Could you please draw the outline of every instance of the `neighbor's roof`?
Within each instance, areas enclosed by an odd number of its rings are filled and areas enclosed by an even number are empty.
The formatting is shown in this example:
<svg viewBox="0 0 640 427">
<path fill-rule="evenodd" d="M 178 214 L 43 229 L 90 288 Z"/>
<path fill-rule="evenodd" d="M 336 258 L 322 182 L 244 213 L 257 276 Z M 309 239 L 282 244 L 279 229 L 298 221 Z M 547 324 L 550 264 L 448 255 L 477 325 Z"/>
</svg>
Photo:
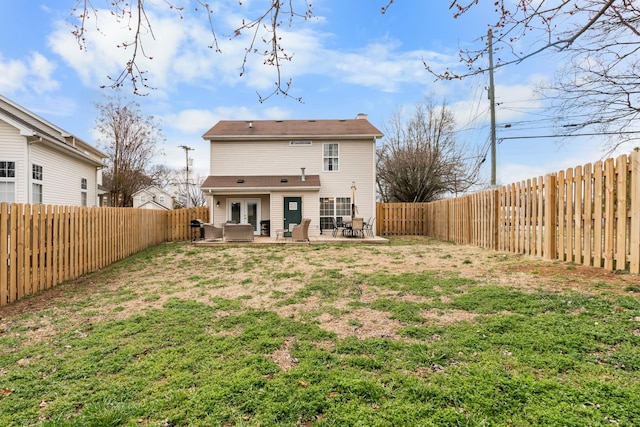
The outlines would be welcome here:
<svg viewBox="0 0 640 427">
<path fill-rule="evenodd" d="M 334 137 L 338 136 L 344 138 L 380 138 L 384 135 L 364 117 L 347 120 L 268 120 L 220 121 L 204 134 L 203 138 L 209 140 L 244 139 L 275 139 L 284 137 L 289 138 Z"/>
<path fill-rule="evenodd" d="M 277 189 L 306 188 L 311 189 L 320 188 L 320 179 L 319 175 L 306 175 L 303 182 L 301 175 L 279 175 L 277 176 L 208 176 L 202 184 L 200 188 L 210 190 L 238 190 L 245 189 L 258 190 Z"/>
<path fill-rule="evenodd" d="M 71 154 L 89 161 L 97 166 L 102 164 L 101 159 L 106 158 L 107 155 L 93 146 L 81 139 L 65 131 L 5 97 L 0 94 L 0 119 L 20 130 L 21 135 L 28 137 L 42 138 L 52 144 L 56 147 L 64 150 Z"/>
</svg>

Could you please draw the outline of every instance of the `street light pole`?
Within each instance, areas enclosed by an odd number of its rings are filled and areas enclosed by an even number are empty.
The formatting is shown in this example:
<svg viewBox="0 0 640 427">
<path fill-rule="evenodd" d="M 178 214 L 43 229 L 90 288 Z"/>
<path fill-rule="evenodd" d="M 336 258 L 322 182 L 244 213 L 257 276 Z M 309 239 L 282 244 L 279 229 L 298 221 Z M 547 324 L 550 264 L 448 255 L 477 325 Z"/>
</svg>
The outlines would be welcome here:
<svg viewBox="0 0 640 427">
<path fill-rule="evenodd" d="M 185 191 L 186 197 L 185 208 L 189 208 L 189 200 L 190 196 L 189 185 L 189 156 L 188 152 L 194 149 L 185 145 L 181 145 L 180 148 L 182 148 L 185 150 L 186 162 L 186 170 Z"/>
</svg>

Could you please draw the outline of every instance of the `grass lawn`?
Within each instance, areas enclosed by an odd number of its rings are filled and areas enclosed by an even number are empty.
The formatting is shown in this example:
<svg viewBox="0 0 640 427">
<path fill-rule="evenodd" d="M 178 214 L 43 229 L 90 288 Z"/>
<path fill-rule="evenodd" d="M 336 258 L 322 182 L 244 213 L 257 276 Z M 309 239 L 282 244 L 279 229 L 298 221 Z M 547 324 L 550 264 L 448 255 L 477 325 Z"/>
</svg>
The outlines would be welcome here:
<svg viewBox="0 0 640 427">
<path fill-rule="evenodd" d="M 226 246 L 195 248 L 184 242 L 153 247 L 103 270 L 0 309 L 0 426 L 534 426 L 640 426 L 640 277 L 454 245 L 421 238 L 396 238 L 387 246 Z"/>
</svg>

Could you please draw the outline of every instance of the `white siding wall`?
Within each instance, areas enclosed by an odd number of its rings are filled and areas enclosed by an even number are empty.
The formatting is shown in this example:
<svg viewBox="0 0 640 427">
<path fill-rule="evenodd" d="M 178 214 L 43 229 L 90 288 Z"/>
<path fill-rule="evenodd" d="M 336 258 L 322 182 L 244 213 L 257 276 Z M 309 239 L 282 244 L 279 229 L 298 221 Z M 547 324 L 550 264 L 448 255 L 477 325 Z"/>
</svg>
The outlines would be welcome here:
<svg viewBox="0 0 640 427">
<path fill-rule="evenodd" d="M 78 159 L 66 155 L 62 152 L 51 148 L 44 143 L 36 143 L 31 146 L 31 163 L 43 166 L 43 204 L 70 205 L 77 206 L 81 205 L 81 178 L 87 179 L 87 206 L 96 206 L 96 167 L 88 164 Z M 28 168 L 29 186 L 31 183 L 31 164 Z"/>
<path fill-rule="evenodd" d="M 18 130 L 4 122 L 0 121 L 0 160 L 7 161 L 16 161 L 16 192 L 15 199 L 17 203 L 25 203 L 27 195 L 26 188 L 23 177 L 26 175 L 27 161 L 27 145 L 26 138 L 20 135 Z"/>
</svg>

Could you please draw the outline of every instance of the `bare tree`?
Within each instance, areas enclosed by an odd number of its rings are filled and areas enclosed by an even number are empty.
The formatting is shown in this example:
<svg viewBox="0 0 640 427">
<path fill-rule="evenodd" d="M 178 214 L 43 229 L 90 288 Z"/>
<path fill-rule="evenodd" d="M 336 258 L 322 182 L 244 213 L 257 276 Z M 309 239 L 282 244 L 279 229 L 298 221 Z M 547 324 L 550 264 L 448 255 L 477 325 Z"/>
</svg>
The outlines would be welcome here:
<svg viewBox="0 0 640 427">
<path fill-rule="evenodd" d="M 166 191 L 170 189 L 172 183 L 177 172 L 173 169 L 164 164 L 159 164 L 157 163 L 150 166 L 147 170 L 147 174 L 150 180 L 151 184 L 156 186 Z"/>
<path fill-rule="evenodd" d="M 176 202 L 182 207 L 189 207 L 206 206 L 206 196 L 201 190 L 201 185 L 204 181 L 206 177 L 199 176 L 195 178 L 190 178 L 187 184 L 185 180 L 185 169 L 182 169 L 181 171 L 174 175 L 174 187 L 176 190 Z"/>
<path fill-rule="evenodd" d="M 259 10 L 255 15 L 245 18 L 226 38 L 237 38 L 246 32 L 250 34 L 248 45 L 245 50 L 240 76 L 245 73 L 247 60 L 250 55 L 263 56 L 265 65 L 273 66 L 276 74 L 275 86 L 272 92 L 265 96 L 260 95 L 260 102 L 276 94 L 292 97 L 289 93 L 291 80 L 285 81 L 281 75 L 281 63 L 292 60 L 293 54 L 288 52 L 279 33 L 282 26 L 286 23 L 292 25 L 295 20 L 307 20 L 313 17 L 311 0 L 305 0 L 301 3 L 292 1 L 266 0 L 264 8 Z M 118 46 L 129 51 L 129 58 L 117 77 L 108 77 L 111 88 L 119 88 L 129 81 L 135 94 L 144 95 L 151 86 L 146 76 L 146 71 L 139 67 L 138 62 L 140 56 L 152 59 L 145 51 L 144 40 L 145 35 L 155 38 L 153 26 L 146 9 L 145 0 L 113 0 L 104 5 L 110 12 L 110 18 L 115 20 L 127 30 L 125 38 Z M 217 53 L 221 53 L 217 24 L 219 17 L 213 4 L 200 0 L 193 0 L 185 2 L 190 6 L 181 6 L 170 0 L 164 0 L 166 7 L 175 13 L 177 19 L 183 19 L 185 13 L 190 12 L 203 15 L 209 26 L 211 37 L 207 46 Z M 86 34 L 92 21 L 98 31 L 100 27 L 98 9 L 89 0 L 77 0 L 71 12 L 75 19 L 73 33 L 81 50 L 86 50 Z M 242 7 L 244 2 L 238 1 L 238 7 Z M 294 3 L 301 7 L 299 12 Z"/>
<path fill-rule="evenodd" d="M 635 129 L 629 129 L 640 117 L 640 54 L 640 2 L 629 0 L 499 0 L 494 2 L 497 21 L 488 25 L 493 39 L 493 47 L 497 57 L 495 68 L 523 62 L 547 51 L 555 53 L 558 63 L 567 63 L 550 84 L 541 86 L 542 92 L 549 101 L 563 133 L 585 132 L 588 128 L 600 134 L 610 134 L 616 137 L 610 141 L 610 148 L 614 148 L 622 141 L 637 138 L 638 134 Z M 441 79 L 458 79 L 487 71 L 486 57 L 489 46 L 484 42 L 480 48 L 460 51 L 460 60 L 466 67 L 461 73 L 453 69 L 435 71 L 425 62 L 426 68 Z M 478 0 L 452 0 L 450 6 L 456 19 L 477 6 Z"/>
<path fill-rule="evenodd" d="M 632 0 L 494 0 L 495 20 L 487 23 L 487 29 L 491 31 L 496 58 L 495 68 L 523 62 L 544 52 L 556 51 L 559 61 L 570 64 L 544 92 L 551 100 L 563 129 L 577 131 L 586 127 L 598 127 L 601 132 L 610 131 L 622 136 L 626 127 L 636 122 L 640 113 L 639 75 L 640 65 L 640 4 Z M 262 8 L 259 2 L 238 2 L 238 12 L 246 17 L 227 35 L 218 34 L 222 21 L 217 3 L 200 0 L 186 0 L 180 3 L 164 0 L 164 6 L 175 13 L 177 19 L 183 19 L 187 13 L 197 13 L 208 23 L 211 37 L 207 45 L 217 53 L 221 52 L 219 37 L 237 38 L 245 33 L 249 35 L 240 73 L 245 74 L 247 59 L 252 55 L 262 56 L 265 64 L 273 66 L 276 75 L 274 90 L 265 96 L 260 96 L 261 102 L 275 94 L 290 96 L 291 80 L 283 79 L 280 66 L 293 58 L 281 36 L 282 26 L 307 21 L 314 16 L 311 0 L 265 0 Z M 111 16 L 127 30 L 119 46 L 131 52 L 119 75 L 110 78 L 110 86 L 117 88 L 129 81 L 135 94 L 144 94 L 151 84 L 138 64 L 140 57 L 149 58 L 144 45 L 145 36 L 154 37 L 153 26 L 146 9 L 145 0 L 114 0 L 104 4 Z M 487 39 L 481 36 L 481 45 L 476 49 L 466 49 L 459 52 L 464 69 L 435 70 L 425 61 L 424 66 L 439 79 L 458 79 L 488 71 L 486 57 L 488 52 Z M 90 0 L 77 0 L 72 10 L 75 24 L 73 33 L 82 49 L 86 48 L 85 36 L 91 22 L 100 30 L 98 19 L 105 19 Z M 453 18 L 459 18 L 480 6 L 479 0 L 449 0 Z M 394 0 L 385 0 L 380 13 L 392 13 Z"/>
<path fill-rule="evenodd" d="M 158 154 L 157 142 L 164 139 L 162 132 L 153 117 L 142 115 L 139 104 L 132 102 L 124 104 L 120 97 L 115 97 L 102 104 L 96 104 L 100 114 L 96 120 L 96 129 L 99 135 L 98 140 L 108 156 L 104 173 L 104 185 L 110 188 L 111 206 L 132 206 L 132 194 L 154 182 L 147 171 L 154 156 Z"/>
<path fill-rule="evenodd" d="M 383 129 L 385 136 L 377 152 L 377 184 L 380 197 L 384 202 L 429 202 L 440 198 L 447 194 L 456 194 L 467 190 L 479 181 L 479 170 L 484 157 L 470 151 L 466 145 L 458 143 L 455 136 L 455 122 L 453 114 L 444 103 L 437 107 L 430 98 L 417 105 L 413 113 L 405 120 L 400 110 L 391 118 Z"/>
</svg>

